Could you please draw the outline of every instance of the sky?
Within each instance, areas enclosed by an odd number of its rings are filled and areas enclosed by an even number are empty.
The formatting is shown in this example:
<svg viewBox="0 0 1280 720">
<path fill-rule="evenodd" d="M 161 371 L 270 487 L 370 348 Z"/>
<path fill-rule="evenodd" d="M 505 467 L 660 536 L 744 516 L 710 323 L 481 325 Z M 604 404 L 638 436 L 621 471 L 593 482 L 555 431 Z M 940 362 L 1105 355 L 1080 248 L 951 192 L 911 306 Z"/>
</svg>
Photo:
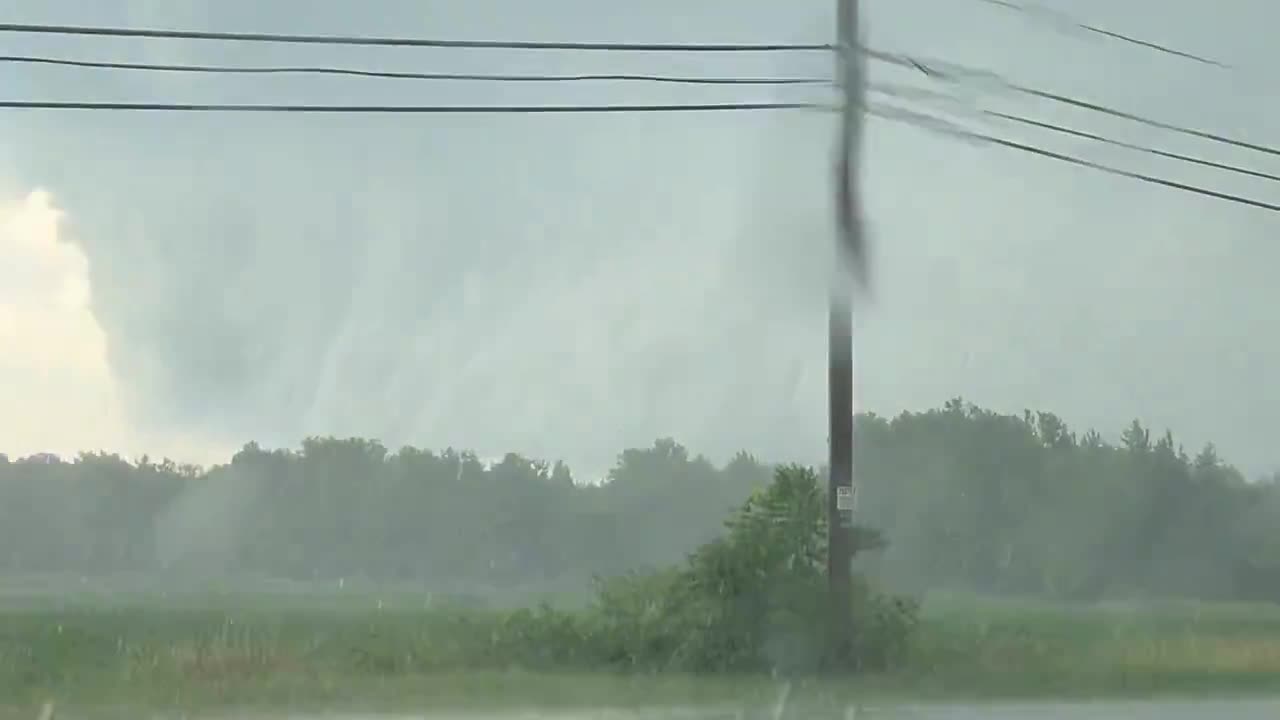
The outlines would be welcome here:
<svg viewBox="0 0 1280 720">
<path fill-rule="evenodd" d="M 719 461 L 744 448 L 769 459 L 819 462 L 825 453 L 825 308 L 832 230 L 828 183 L 833 118 L 819 113 L 544 116 L 352 116 L 4 112 L 0 124 L 0 450 L 13 455 L 98 449 L 208 463 L 225 459 L 245 441 L 292 447 L 309 434 L 364 435 L 399 444 L 567 459 L 582 477 L 601 474 L 619 451 L 669 435 Z M 1280 338 L 1266 314 L 1278 299 L 1279 215 L 871 120 L 863 175 L 875 260 L 875 294 L 857 314 L 858 408 L 886 414 L 935 407 L 955 395 L 1000 411 L 1053 410 L 1074 425 L 1114 434 L 1134 418 L 1173 432 L 1192 452 L 1208 440 L 1251 474 L 1280 467 L 1273 441 L 1280 418 Z M 1214 68 L 1078 32 L 974 0 L 864 0 L 870 45 L 994 70 L 1015 81 L 1263 144 L 1275 143 L 1280 98 L 1261 76 L 1279 57 L 1270 36 L 1280 8 L 1265 0 L 1057 2 L 1077 19 L 1223 60 L 1231 69 Z M 832 38 L 833 3 L 715 0 L 607 4 L 586 0 L 381 0 L 372 6 L 326 0 L 0 0 L 9 22 L 428 37 L 661 42 L 825 42 Z M 824 99 L 822 89 L 591 84 L 523 86 L 288 76 L 195 76 L 10 65 L 0 65 L 6 98 L 99 101 L 464 104 L 763 101 Z M 830 57 L 813 55 L 633 55 L 293 46 L 53 36 L 5 36 L 6 52 L 100 60 L 210 64 L 301 64 L 453 72 L 639 72 L 720 75 L 827 75 Z M 1280 159 L 977 88 L 979 103 L 1167 149 L 1280 172 Z M 1097 161 L 1276 202 L 1269 183 L 1006 125 L 974 127 Z M 873 80 L 931 86 L 929 80 L 873 65 Z"/>
</svg>

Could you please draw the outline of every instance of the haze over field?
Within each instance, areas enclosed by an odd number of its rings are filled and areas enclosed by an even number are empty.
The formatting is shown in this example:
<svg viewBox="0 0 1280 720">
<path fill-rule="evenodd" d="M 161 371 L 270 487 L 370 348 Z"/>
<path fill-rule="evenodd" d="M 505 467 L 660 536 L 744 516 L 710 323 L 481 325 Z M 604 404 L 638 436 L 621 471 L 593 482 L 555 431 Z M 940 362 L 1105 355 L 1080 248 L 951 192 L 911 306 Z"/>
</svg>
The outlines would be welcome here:
<svg viewBox="0 0 1280 720">
<path fill-rule="evenodd" d="M 542 718 L 549 707 L 639 718 L 641 706 L 682 708 L 691 717 L 752 707 L 790 718 L 859 706 L 857 717 L 1260 718 L 1276 706 L 1251 699 L 1280 689 L 1280 337 L 1269 314 L 1280 299 L 1280 163 L 1274 1 L 859 0 L 872 48 L 979 71 L 931 73 L 871 61 L 872 104 L 944 116 L 982 133 L 1220 193 L 1215 200 L 873 117 L 859 164 L 874 265 L 872 302 L 857 307 L 857 508 L 842 532 L 828 503 L 842 474 L 827 475 L 827 294 L 832 254 L 832 112 L 490 114 L 81 112 L 4 108 L 20 101 L 435 106 L 831 102 L 831 84 L 484 83 L 276 74 L 141 72 L 58 66 L 73 61 L 499 74 L 829 77 L 832 53 L 547 52 L 163 40 L 0 30 L 0 647 L 0 718 L 105 716 L 378 709 Z M 643 2 L 476 0 L 0 0 L 0 23 L 444 39 L 677 43 L 824 43 L 834 41 L 834 0 L 650 0 Z M 1156 119 L 1145 125 L 1034 98 L 1028 87 Z M 1226 135 L 1257 147 L 1198 139 L 1155 128 L 1162 122 Z M 1070 129 L 1056 136 L 982 110 L 1008 111 Z M 1270 210 L 1230 203 L 1224 193 L 1272 204 Z M 968 703 L 1015 696 L 1037 705 Z"/>
<path fill-rule="evenodd" d="M 0 395 L 0 435 L 9 454 L 97 447 L 220 461 L 247 439 L 290 446 L 309 433 L 355 434 L 402 442 L 567 459 L 583 477 L 602 473 L 617 450 L 669 434 L 722 460 L 743 446 L 772 459 L 818 460 L 825 446 L 823 274 L 829 246 L 828 118 L 809 113 L 622 116 L 326 117 L 6 112 L 3 123 L 4 234 L 0 235 Z M 1280 385 L 1269 380 L 1280 350 L 1265 314 L 1280 296 L 1272 280 L 1280 254 L 1274 215 L 976 146 L 873 122 L 866 175 L 878 265 L 878 302 L 859 319 L 860 406 L 885 413 L 929 407 L 957 394 L 994 409 L 1053 408 L 1073 424 L 1117 431 L 1135 414 L 1155 428 L 1173 427 L 1191 447 L 1210 439 L 1251 474 L 1274 469 Z M 1260 74 L 1276 57 L 1269 36 L 1280 11 L 1262 0 L 1073 3 L 1072 13 L 1238 65 L 1225 72 L 1126 45 L 1049 29 L 982 2 L 868 2 L 873 45 L 995 69 L 1011 79 L 1266 143 L 1280 102 Z M 830 38 L 829 5 L 718 0 L 607 7 L 586 0 L 379 2 L 378 11 L 336 2 L 10 0 L 2 5 L 10 21 L 242 30 L 480 38 L 666 41 L 821 41 Z M 822 90 L 624 85 L 520 86 L 320 78 L 163 75 L 7 65 L 0 72 L 11 98 L 238 102 L 445 103 L 623 102 L 819 98 Z M 6 36 L 11 53 L 159 62 L 329 65 L 490 72 L 644 71 L 691 74 L 791 75 L 829 72 L 825 56 L 589 55 L 276 46 L 116 39 Z M 1273 191 L 1266 184 L 1037 134 L 1035 143 L 1256 197 Z M 1261 168 L 1267 159 L 1052 106 L 1020 105 L 1020 112 Z M 879 79 L 909 79 L 874 67 Z"/>
</svg>

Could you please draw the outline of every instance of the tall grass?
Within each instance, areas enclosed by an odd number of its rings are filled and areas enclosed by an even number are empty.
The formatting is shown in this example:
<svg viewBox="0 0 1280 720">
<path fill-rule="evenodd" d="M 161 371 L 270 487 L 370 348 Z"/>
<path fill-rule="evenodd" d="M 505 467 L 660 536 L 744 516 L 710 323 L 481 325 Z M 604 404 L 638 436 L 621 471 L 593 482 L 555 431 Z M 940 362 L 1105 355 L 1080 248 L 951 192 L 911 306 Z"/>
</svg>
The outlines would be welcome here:
<svg viewBox="0 0 1280 720">
<path fill-rule="evenodd" d="M 925 605 L 924 621 L 914 641 L 906 676 L 924 690 L 934 685 L 947 692 L 971 691 L 1003 695 L 1054 695 L 1242 692 L 1247 691 L 1280 691 L 1280 606 L 1167 602 L 1072 606 L 940 596 Z"/>
<path fill-rule="evenodd" d="M 538 614 L 423 606 L 422 597 L 349 598 L 341 602 L 284 603 L 223 596 L 214 604 L 193 599 L 96 605 L 63 602 L 58 606 L 11 606 L 0 611 L 0 701 L 33 705 L 49 697 L 74 702 L 136 706 L 289 705 L 297 707 L 384 706 L 671 704 L 766 699 L 777 687 L 766 677 L 635 676 L 599 671 L 590 657 L 573 657 L 555 647 L 558 629 L 541 626 Z M 811 686 L 827 694 L 979 697 L 1186 694 L 1280 691 L 1280 607 L 1178 604 L 1078 608 L 957 598 L 934 598 L 925 602 L 923 620 L 902 668 L 889 674 L 815 681 Z"/>
</svg>

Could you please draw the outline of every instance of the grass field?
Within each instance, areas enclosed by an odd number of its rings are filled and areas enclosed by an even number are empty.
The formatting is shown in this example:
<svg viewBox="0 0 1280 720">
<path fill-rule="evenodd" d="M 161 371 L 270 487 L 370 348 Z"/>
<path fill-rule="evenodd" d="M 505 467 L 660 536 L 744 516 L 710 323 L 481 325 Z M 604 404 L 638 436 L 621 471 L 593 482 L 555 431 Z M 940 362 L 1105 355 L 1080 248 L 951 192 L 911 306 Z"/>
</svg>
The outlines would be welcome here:
<svg viewBox="0 0 1280 720">
<path fill-rule="evenodd" d="M 32 598 L 0 602 L 0 707 L 30 707 L 49 697 L 63 704 L 155 708 L 261 707 L 394 709 L 444 707 L 671 705 L 770 702 L 779 683 L 766 677 L 694 677 L 682 675 L 626 675 L 555 666 L 511 667 L 497 641 L 499 614 L 429 603 L 421 595 L 351 595 L 326 597 L 239 595 L 159 597 L 60 596 L 56 604 Z M 924 602 L 924 621 L 904 668 L 890 675 L 814 680 L 804 690 L 839 703 L 851 698 L 1000 698 L 1280 693 L 1280 606 L 1176 604 L 1077 608 L 939 597 Z"/>
</svg>

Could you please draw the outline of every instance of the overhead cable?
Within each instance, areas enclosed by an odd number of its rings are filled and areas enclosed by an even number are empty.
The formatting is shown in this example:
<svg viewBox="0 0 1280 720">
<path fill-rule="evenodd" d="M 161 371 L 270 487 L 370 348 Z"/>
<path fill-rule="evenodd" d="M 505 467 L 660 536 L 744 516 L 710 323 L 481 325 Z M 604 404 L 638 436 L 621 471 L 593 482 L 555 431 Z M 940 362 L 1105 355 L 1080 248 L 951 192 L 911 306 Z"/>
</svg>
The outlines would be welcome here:
<svg viewBox="0 0 1280 720">
<path fill-rule="evenodd" d="M 1 62 L 128 70 L 217 74 L 315 74 L 380 78 L 453 81 L 520 82 L 538 83 L 602 81 L 624 81 L 702 85 L 831 85 L 831 79 L 815 77 L 708 77 L 637 74 L 530 74 L 441 73 L 373 70 L 319 66 L 275 67 L 251 67 L 134 63 L 78 60 L 62 58 L 11 55 L 0 57 Z M 1154 127 L 1279 156 L 1280 150 L 1207 132 L 1175 125 L 1080 99 L 1008 82 L 989 72 L 893 53 L 869 51 L 871 58 L 920 71 L 932 77 L 956 81 L 968 78 L 996 80 L 1005 88 L 1040 98 L 1142 123 Z M 922 89 L 912 89 L 913 92 L 929 93 Z M 1248 174 L 1256 173 L 1237 169 Z"/>
<path fill-rule="evenodd" d="M 226 32 L 92 26 L 0 23 L 0 32 L 9 33 L 223 41 L 301 44 L 407 47 L 492 49 L 657 52 L 749 52 L 828 51 L 835 47 L 828 43 L 799 44 L 789 43 L 723 43 L 701 44 L 673 43 L 575 42 L 439 39 L 396 37 L 318 35 L 241 32 Z"/>
<path fill-rule="evenodd" d="M 993 118 L 1126 149 L 1257 178 L 1280 182 L 1280 174 L 1267 172 L 1160 149 L 1149 145 L 1127 142 L 1103 135 L 1021 115 L 979 107 L 961 98 L 942 92 L 892 83 L 883 83 L 872 87 L 873 91 L 896 99 L 919 100 L 948 103 L 956 108 L 954 112 L 974 117 Z"/>
<path fill-rule="evenodd" d="M 964 83 L 968 81 L 986 82 L 1002 89 L 1136 122 L 1152 127 L 1280 157 L 1280 148 L 1249 142 L 1202 130 L 1181 126 L 1083 99 L 1018 84 L 1007 80 L 996 73 L 987 70 L 975 69 L 934 60 L 928 60 L 904 54 L 873 50 L 867 50 L 869 57 L 875 60 L 918 71 L 932 78 L 955 83 Z"/>
<path fill-rule="evenodd" d="M 565 105 L 299 105 L 273 104 L 209 104 L 40 101 L 0 100 L 0 109 L 110 111 L 225 112 L 351 114 L 540 114 L 563 113 L 630 113 L 798 110 L 832 110 L 828 104 L 775 102 L 745 103 L 665 104 Z"/>
<path fill-rule="evenodd" d="M 983 0 L 981 1 L 1032 16 L 1038 16 L 1058 24 L 1067 26 L 1162 53 L 1206 64 L 1228 69 L 1231 67 L 1219 61 L 1196 54 L 1180 50 L 1164 44 L 1157 43 L 1103 28 L 1096 25 L 1079 21 L 1063 13 L 1042 6 L 1008 0 Z"/>
<path fill-rule="evenodd" d="M 381 106 L 305 105 L 253 105 L 9 101 L 0 101 L 0 109 L 37 109 L 60 110 L 213 112 L 312 113 L 343 114 L 493 114 L 679 112 L 782 110 L 802 109 L 831 111 L 831 106 L 808 103 L 752 103 L 680 105 L 442 106 L 418 105 Z M 974 131 L 926 114 L 889 106 L 874 106 L 868 109 L 874 115 L 967 141 L 989 143 L 1119 176 L 1263 209 L 1280 212 L 1280 205 L 1112 167 L 999 137 Z"/>
<path fill-rule="evenodd" d="M 1013 114 L 983 109 L 983 114 L 1021 124 L 1094 141 L 1158 156 L 1245 175 L 1280 182 L 1280 175 L 1213 161 L 1183 154 L 1166 151 L 1148 146 L 1122 141 L 1096 134 Z"/>
<path fill-rule="evenodd" d="M 926 114 L 890 107 L 870 108 L 872 114 L 883 119 L 910 125 L 932 132 L 972 142 L 991 144 L 1090 169 L 1107 174 L 1171 188 L 1220 200 L 1280 213 L 1280 204 L 1259 200 L 1200 186 L 1183 183 L 1159 177 L 1117 168 L 1077 157 L 975 131 Z"/>
<path fill-rule="evenodd" d="M 722 77 L 678 76 L 639 74 L 497 74 L 390 71 L 322 66 L 280 66 L 266 67 L 136 63 L 107 61 L 95 61 L 36 56 L 0 55 L 0 63 L 31 64 L 101 69 L 182 73 L 268 75 L 283 74 L 308 74 L 397 79 L 459 81 L 528 82 L 628 81 L 679 84 L 732 85 L 830 85 L 833 81 L 820 78 Z"/>
</svg>

